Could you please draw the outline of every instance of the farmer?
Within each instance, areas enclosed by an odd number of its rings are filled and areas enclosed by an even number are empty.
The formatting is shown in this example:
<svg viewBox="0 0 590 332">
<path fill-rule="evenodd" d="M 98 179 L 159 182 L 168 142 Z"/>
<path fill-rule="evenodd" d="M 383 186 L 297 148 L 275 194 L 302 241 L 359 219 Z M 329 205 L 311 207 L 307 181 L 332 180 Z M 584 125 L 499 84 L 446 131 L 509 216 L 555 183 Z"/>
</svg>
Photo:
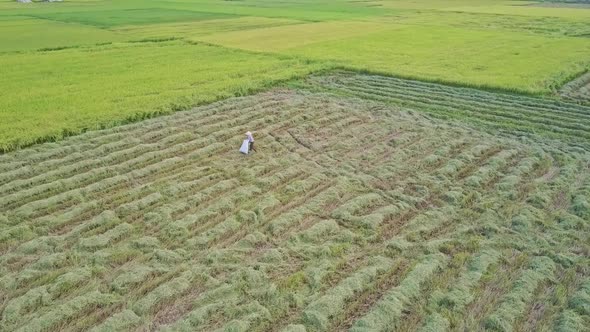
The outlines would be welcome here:
<svg viewBox="0 0 590 332">
<path fill-rule="evenodd" d="M 253 151 L 257 151 L 256 150 L 254 146 L 254 139 L 252 134 L 249 130 L 247 133 L 246 131 L 246 136 L 249 143 L 249 150 Z"/>
</svg>

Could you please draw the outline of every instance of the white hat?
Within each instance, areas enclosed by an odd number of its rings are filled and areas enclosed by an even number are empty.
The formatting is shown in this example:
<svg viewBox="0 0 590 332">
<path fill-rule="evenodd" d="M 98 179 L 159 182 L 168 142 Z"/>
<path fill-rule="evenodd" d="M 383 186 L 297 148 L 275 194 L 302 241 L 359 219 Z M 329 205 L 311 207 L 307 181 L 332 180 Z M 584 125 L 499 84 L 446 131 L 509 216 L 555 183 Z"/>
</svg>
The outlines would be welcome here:
<svg viewBox="0 0 590 332">
<path fill-rule="evenodd" d="M 249 131 L 248 132 L 247 131 L 245 135 L 249 136 L 253 134 Z"/>
</svg>

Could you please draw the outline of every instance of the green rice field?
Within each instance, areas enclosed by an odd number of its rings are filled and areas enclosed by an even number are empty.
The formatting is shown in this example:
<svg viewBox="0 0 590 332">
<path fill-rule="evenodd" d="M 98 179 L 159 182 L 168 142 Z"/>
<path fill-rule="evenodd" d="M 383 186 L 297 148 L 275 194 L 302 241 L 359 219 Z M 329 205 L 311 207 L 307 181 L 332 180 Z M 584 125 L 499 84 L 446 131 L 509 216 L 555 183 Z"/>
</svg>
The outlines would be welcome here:
<svg viewBox="0 0 590 332">
<path fill-rule="evenodd" d="M 7 151 L 45 141 L 52 141 L 88 130 L 107 127 L 220 99 L 262 89 L 315 72 L 323 72 L 338 68 L 405 78 L 537 95 L 557 95 L 561 86 L 590 69 L 589 10 L 564 6 L 536 6 L 519 1 L 400 0 L 359 2 L 343 0 L 305 1 L 228 1 L 216 0 L 172 1 L 152 0 L 94 1 L 76 0 L 59 3 L 40 3 L 20 4 L 13 1 L 3 0 L 0 4 L 0 81 L 4 87 L 0 93 L 0 150 Z M 209 77 L 220 77 L 213 83 Z"/>
<path fill-rule="evenodd" d="M 0 331 L 228 331 L 312 332 L 327 331 L 533 331 L 590 332 L 590 5 L 585 1 L 445 0 L 173 0 L 72 0 L 25 3 L 0 0 L 0 193 Z M 238 151 L 247 131 L 254 132 L 256 151 L 245 155 Z"/>
</svg>

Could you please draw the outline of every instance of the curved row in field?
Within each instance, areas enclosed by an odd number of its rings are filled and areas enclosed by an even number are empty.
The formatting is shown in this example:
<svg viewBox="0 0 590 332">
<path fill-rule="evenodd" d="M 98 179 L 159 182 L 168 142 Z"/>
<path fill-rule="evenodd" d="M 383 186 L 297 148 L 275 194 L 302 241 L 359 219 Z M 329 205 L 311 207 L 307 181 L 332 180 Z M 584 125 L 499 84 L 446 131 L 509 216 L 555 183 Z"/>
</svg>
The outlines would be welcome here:
<svg viewBox="0 0 590 332">
<path fill-rule="evenodd" d="M 576 101 L 580 101 L 586 103 L 590 103 L 590 72 L 586 72 L 586 73 L 564 85 L 560 90 L 559 93 L 562 97 Z"/>
<path fill-rule="evenodd" d="M 456 119 L 498 131 L 521 135 L 539 135 L 566 141 L 587 148 L 590 137 L 590 107 L 578 104 L 546 99 L 488 92 L 474 89 L 453 87 L 444 85 L 379 76 L 340 72 L 332 75 L 311 77 L 307 82 L 307 86 L 314 89 L 324 90 L 354 96 L 418 110 L 446 119 Z"/>
<path fill-rule="evenodd" d="M 17 331 L 69 330 L 270 331 L 355 331 L 483 329 L 575 330 L 590 322 L 583 300 L 590 275 L 588 252 L 589 153 L 568 151 L 559 146 L 497 138 L 473 128 L 447 123 L 385 104 L 312 93 L 283 90 L 242 98 L 236 98 L 140 123 L 90 133 L 0 156 L 0 328 Z M 246 156 L 237 152 L 245 131 L 254 131 L 258 152 Z M 553 119 L 568 119 L 569 111 L 564 110 Z"/>
</svg>

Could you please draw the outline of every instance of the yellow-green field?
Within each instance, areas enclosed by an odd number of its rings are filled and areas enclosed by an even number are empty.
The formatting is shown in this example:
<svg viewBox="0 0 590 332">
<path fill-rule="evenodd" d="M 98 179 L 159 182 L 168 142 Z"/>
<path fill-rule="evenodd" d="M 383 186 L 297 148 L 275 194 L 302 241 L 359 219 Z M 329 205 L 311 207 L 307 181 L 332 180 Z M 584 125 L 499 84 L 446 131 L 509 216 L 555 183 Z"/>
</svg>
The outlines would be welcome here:
<svg viewBox="0 0 590 332">
<path fill-rule="evenodd" d="M 520 1 L 345 1 L 272 1 L 268 0 L 244 1 L 199 0 L 169 2 L 165 1 L 109 0 L 21 4 L 5 0 L 0 3 L 0 57 L 2 88 L 0 99 L 0 150 L 7 151 L 41 141 L 60 139 L 65 135 L 145 117 L 264 87 L 311 72 L 341 68 L 497 90 L 552 95 L 564 84 L 590 68 L 589 9 L 565 7 L 543 7 Z M 138 46 L 129 42 L 150 42 Z"/>
<path fill-rule="evenodd" d="M 208 35 L 197 39 L 219 45 L 253 51 L 264 51 L 335 63 L 343 67 L 427 80 L 435 80 L 467 85 L 537 93 L 543 93 L 559 86 L 574 73 L 582 72 L 588 65 L 587 56 L 590 52 L 590 39 L 574 38 L 556 38 L 530 35 L 515 32 L 508 35 L 504 32 L 489 30 L 471 30 L 464 28 L 400 25 L 385 30 L 382 24 L 368 25 L 364 30 L 362 24 L 347 25 L 342 23 L 327 25 L 323 23 L 305 24 Z"/>
<path fill-rule="evenodd" d="M 5 20 L 0 20 L 0 33 L 1 37 L 0 52 L 22 52 L 63 47 L 68 46 L 94 45 L 98 43 L 109 43 L 124 39 L 116 33 L 110 31 L 93 28 L 84 25 L 27 18 L 16 17 L 15 19 Z"/>
<path fill-rule="evenodd" d="M 298 20 L 277 18 L 260 17 L 242 16 L 244 17 L 221 19 L 215 19 L 202 21 L 140 25 L 125 26 L 112 29 L 114 31 L 127 36 L 133 36 L 139 40 L 144 39 L 171 38 L 182 39 L 190 39 L 193 37 L 207 35 L 215 33 L 245 30 L 306 23 L 306 22 Z"/>
<path fill-rule="evenodd" d="M 276 82 L 302 76 L 320 67 L 303 60 L 266 56 L 262 54 L 250 54 L 203 45 L 196 45 L 175 41 L 157 43 L 141 42 L 31 53 L 11 53 L 0 57 L 0 64 L 5 74 L 0 79 L 0 85 L 11 88 L 0 91 L 2 124 L 4 128 L 0 133 L 0 140 L 6 150 L 43 140 L 52 140 L 63 135 L 74 134 L 85 130 L 111 126 L 120 123 L 189 108 L 193 105 L 212 101 L 234 95 L 242 95 L 267 87 Z"/>
</svg>

